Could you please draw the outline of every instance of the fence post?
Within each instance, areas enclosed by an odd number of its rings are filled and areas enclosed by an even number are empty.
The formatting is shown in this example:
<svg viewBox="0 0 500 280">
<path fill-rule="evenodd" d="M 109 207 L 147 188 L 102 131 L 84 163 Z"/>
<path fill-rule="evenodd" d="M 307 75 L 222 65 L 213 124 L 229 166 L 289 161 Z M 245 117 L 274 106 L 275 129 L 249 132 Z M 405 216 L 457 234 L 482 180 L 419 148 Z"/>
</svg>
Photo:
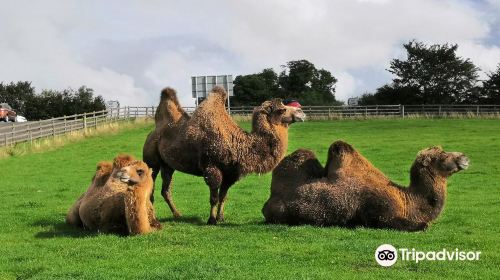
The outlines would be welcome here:
<svg viewBox="0 0 500 280">
<path fill-rule="evenodd" d="M 328 120 L 331 120 L 331 109 L 329 106 L 328 111 Z"/>
<path fill-rule="evenodd" d="M 94 123 L 94 127 L 97 128 L 97 119 L 95 111 L 93 113 Z"/>
<path fill-rule="evenodd" d="M 477 105 L 476 116 L 479 117 L 480 111 L 480 109 L 479 105 Z"/>
<path fill-rule="evenodd" d="M 29 137 L 30 145 L 32 145 L 33 139 L 32 134 L 31 125 L 29 122 L 28 125 Z"/>
<path fill-rule="evenodd" d="M 87 128 L 87 116 L 85 112 L 83 118 L 84 130 L 88 129 Z"/>
<path fill-rule="evenodd" d="M 52 134 L 54 138 L 56 134 L 55 133 L 55 122 L 53 118 L 52 121 Z"/>
<path fill-rule="evenodd" d="M 11 138 L 11 144 L 15 143 L 15 127 L 14 123 L 12 123 L 12 127 Z"/>
</svg>

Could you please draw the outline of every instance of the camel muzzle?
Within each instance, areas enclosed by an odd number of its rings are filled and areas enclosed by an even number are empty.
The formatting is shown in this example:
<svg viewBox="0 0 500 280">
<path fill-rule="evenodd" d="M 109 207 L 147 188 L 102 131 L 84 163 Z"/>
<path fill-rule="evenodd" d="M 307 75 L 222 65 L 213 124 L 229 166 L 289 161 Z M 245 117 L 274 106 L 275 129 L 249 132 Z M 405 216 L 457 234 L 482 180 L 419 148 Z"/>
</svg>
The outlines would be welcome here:
<svg viewBox="0 0 500 280">
<path fill-rule="evenodd" d="M 463 155 L 458 159 L 457 164 L 460 169 L 460 170 L 464 170 L 468 169 L 470 161 L 469 160 L 465 155 Z"/>
<path fill-rule="evenodd" d="M 301 110 L 303 109 L 297 109 L 292 116 L 293 116 L 293 121 L 296 122 L 304 122 L 306 118 L 306 114 Z"/>
</svg>

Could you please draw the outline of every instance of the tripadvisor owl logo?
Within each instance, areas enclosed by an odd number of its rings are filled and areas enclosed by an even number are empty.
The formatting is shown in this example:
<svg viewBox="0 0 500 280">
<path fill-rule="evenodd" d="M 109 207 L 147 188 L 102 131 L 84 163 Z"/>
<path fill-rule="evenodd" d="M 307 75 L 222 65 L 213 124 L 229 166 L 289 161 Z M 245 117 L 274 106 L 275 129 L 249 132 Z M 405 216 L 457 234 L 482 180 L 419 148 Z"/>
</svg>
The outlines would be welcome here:
<svg viewBox="0 0 500 280">
<path fill-rule="evenodd" d="M 398 252 L 400 261 L 412 261 L 416 263 L 423 261 L 477 261 L 480 259 L 481 251 L 462 251 L 456 248 L 454 250 L 442 249 L 438 251 L 420 251 L 413 248 L 410 249 L 406 248 L 401 248 L 397 249 L 393 246 L 389 244 L 383 244 L 378 247 L 375 252 L 375 259 L 378 264 L 382 266 L 387 267 L 394 265 L 398 259 Z"/>
<path fill-rule="evenodd" d="M 375 259 L 379 265 L 386 267 L 392 266 L 397 260 L 397 252 L 396 248 L 389 244 L 383 244 L 378 247 L 375 252 Z"/>
</svg>

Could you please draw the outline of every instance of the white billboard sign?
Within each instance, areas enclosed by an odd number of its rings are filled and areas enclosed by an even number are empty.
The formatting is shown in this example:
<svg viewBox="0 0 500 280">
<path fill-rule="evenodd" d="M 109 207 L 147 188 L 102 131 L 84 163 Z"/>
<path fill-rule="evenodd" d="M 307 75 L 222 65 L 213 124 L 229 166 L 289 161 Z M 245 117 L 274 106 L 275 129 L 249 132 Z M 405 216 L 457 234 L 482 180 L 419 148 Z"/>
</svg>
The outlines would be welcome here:
<svg viewBox="0 0 500 280">
<path fill-rule="evenodd" d="M 208 94 L 216 85 L 224 87 L 227 92 L 229 96 L 233 96 L 233 79 L 232 75 L 216 75 L 212 76 L 195 76 L 191 77 L 192 83 L 192 98 L 206 98 Z"/>
</svg>

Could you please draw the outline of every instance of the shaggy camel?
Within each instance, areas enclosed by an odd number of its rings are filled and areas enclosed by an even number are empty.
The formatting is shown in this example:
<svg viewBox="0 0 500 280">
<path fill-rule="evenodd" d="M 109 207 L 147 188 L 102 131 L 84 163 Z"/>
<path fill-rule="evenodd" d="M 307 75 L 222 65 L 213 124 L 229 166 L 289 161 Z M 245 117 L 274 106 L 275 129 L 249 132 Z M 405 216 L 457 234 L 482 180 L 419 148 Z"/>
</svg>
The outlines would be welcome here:
<svg viewBox="0 0 500 280">
<path fill-rule="evenodd" d="M 425 230 L 428 224 L 437 218 L 444 206 L 446 195 L 447 178 L 453 174 L 468 168 L 469 159 L 460 152 L 445 152 L 439 147 L 433 147 L 420 151 L 410 170 L 410 184 L 407 188 L 399 186 L 390 180 L 350 145 L 339 140 L 330 146 L 326 167 L 324 169 L 311 151 L 299 150 L 284 159 L 273 172 L 270 198 L 265 204 L 262 211 L 268 223 L 311 224 L 321 226 L 330 226 L 334 225 L 350 227 L 359 226 L 378 228 L 389 228 L 407 231 Z"/>
<path fill-rule="evenodd" d="M 250 133 L 243 130 L 234 122 L 225 109 L 227 94 L 222 87 L 215 87 L 206 100 L 201 103 L 190 118 L 182 109 L 178 102 L 174 90 L 164 90 L 156 114 L 156 130 L 147 138 L 143 151 L 143 160 L 154 170 L 153 175 L 157 174 L 160 169 L 163 181 L 162 188 L 162 195 L 169 206 L 174 216 L 181 216 L 173 202 L 171 195 L 171 187 L 172 175 L 175 170 L 198 176 L 203 176 L 210 190 L 210 202 L 211 208 L 208 224 L 215 224 L 224 220 L 224 205 L 228 189 L 242 177 L 250 173 L 265 173 L 271 171 L 283 157 L 287 149 L 288 139 L 288 125 L 296 121 L 301 121 L 306 117 L 300 108 L 284 106 L 279 99 L 266 101 L 254 109 L 252 120 L 252 129 Z"/>
<path fill-rule="evenodd" d="M 115 158 L 113 164 L 109 162 L 102 162 L 97 165 L 97 170 L 92 180 L 92 183 L 85 193 L 80 197 L 70 209 L 66 217 L 66 222 L 71 225 L 104 232 L 111 232 L 123 234 L 141 234 L 150 232 L 156 229 L 160 229 L 161 225 L 156 219 L 154 209 L 149 199 L 153 186 L 151 171 L 144 162 L 135 160 L 130 156 L 122 155 Z"/>
<path fill-rule="evenodd" d="M 190 116 L 182 108 L 179 103 L 174 89 L 168 87 L 163 89 L 161 93 L 159 106 L 157 108 L 155 114 L 155 128 L 147 137 L 143 149 L 143 159 L 153 171 L 152 176 L 154 182 L 161 168 L 162 162 L 158 149 L 158 145 L 160 137 L 161 129 L 167 125 L 178 123 L 183 123 L 190 119 Z M 171 198 L 171 194 L 173 182 L 173 178 L 170 178 L 170 185 L 165 193 L 161 192 L 175 217 L 179 217 L 180 213 L 177 211 L 173 201 Z M 153 203 L 154 200 L 154 187 L 150 198 Z"/>
</svg>

